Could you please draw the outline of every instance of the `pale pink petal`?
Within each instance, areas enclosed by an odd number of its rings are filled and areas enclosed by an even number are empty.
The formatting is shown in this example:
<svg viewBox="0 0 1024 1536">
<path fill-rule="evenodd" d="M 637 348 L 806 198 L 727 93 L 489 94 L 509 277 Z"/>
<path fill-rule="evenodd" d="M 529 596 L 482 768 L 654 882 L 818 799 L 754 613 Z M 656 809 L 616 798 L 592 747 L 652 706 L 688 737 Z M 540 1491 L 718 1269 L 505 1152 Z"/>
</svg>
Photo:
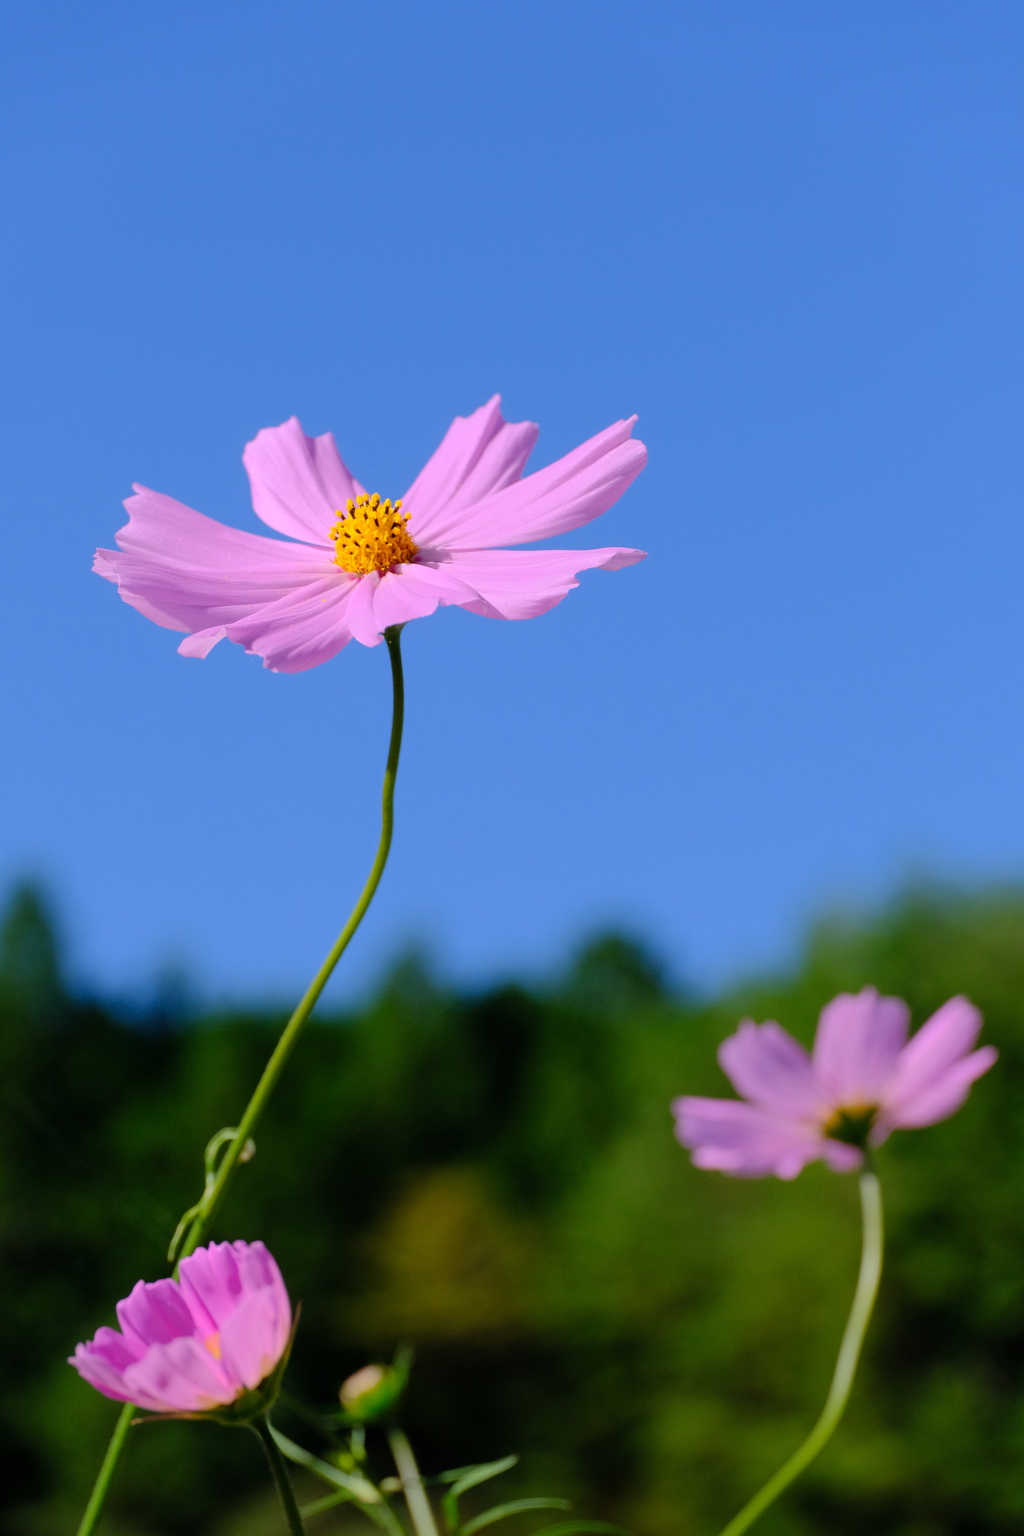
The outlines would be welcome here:
<svg viewBox="0 0 1024 1536">
<path fill-rule="evenodd" d="M 436 566 L 421 563 L 418 559 L 416 563 L 401 564 L 384 573 L 361 578 L 360 600 L 351 607 L 349 621 L 355 638 L 369 646 L 378 644 L 385 628 L 432 614 L 439 605 L 459 604 L 466 606 L 479 600 L 478 593 L 455 573 L 447 562 Z"/>
<path fill-rule="evenodd" d="M 194 1337 L 173 1339 L 169 1344 L 153 1344 L 141 1359 L 125 1370 L 123 1380 L 133 1402 L 157 1412 L 200 1412 L 232 1402 L 238 1394 L 238 1388 L 206 1346 Z"/>
<path fill-rule="evenodd" d="M 339 511 L 343 511 L 348 498 L 354 499 L 363 491 L 342 462 L 331 432 L 314 439 L 305 435 L 297 418 L 293 417 L 280 426 L 262 429 L 243 451 L 243 461 L 250 480 L 253 508 L 265 523 L 279 532 L 321 545 L 329 545 L 329 532 Z"/>
<path fill-rule="evenodd" d="M 773 1020 L 760 1025 L 744 1020 L 735 1034 L 724 1041 L 718 1051 L 719 1063 L 737 1091 L 759 1107 L 777 1115 L 806 1120 L 821 1120 L 827 1116 L 829 1107 L 803 1047 Z"/>
<path fill-rule="evenodd" d="M 130 522 L 116 534 L 120 550 L 99 550 L 93 568 L 106 579 L 117 581 L 121 596 L 149 618 L 167 627 L 193 632 L 229 623 L 316 580 L 345 578 L 326 551 L 311 550 L 308 546 L 268 538 L 225 526 L 161 494 L 137 486 L 137 494 L 125 502 Z"/>
<path fill-rule="evenodd" d="M 247 652 L 261 656 L 267 669 L 283 673 L 296 673 L 329 660 L 353 638 L 348 613 L 351 596 L 358 588 L 361 579 L 342 572 L 335 567 L 336 574 L 308 585 L 226 626 L 227 638 L 244 646 Z M 204 638 L 215 644 L 217 637 L 208 634 Z"/>
<path fill-rule="evenodd" d="M 675 1100 L 672 1107 L 676 1120 L 676 1135 L 683 1145 L 691 1149 L 693 1162 L 698 1167 L 717 1170 L 736 1176 L 756 1177 L 772 1174 L 784 1179 L 794 1178 L 807 1163 L 824 1155 L 824 1139 L 816 1128 L 787 1118 L 772 1115 L 752 1105 L 737 1101 L 685 1096 Z"/>
<path fill-rule="evenodd" d="M 879 1103 L 905 1043 L 910 1011 L 900 998 L 880 997 L 875 988 L 866 987 L 858 995 L 840 994 L 821 1011 L 812 1057 L 814 1069 L 831 1101 L 838 1106 L 871 1106 Z"/>
<path fill-rule="evenodd" d="M 594 550 L 569 550 L 520 551 L 498 550 L 456 550 L 446 554 L 447 568 L 480 595 L 476 600 L 455 599 L 467 610 L 487 617 L 516 620 L 538 616 L 556 605 L 569 591 L 578 586 L 576 575 L 583 570 L 594 568 L 616 570 L 644 558 L 644 551 L 620 548 L 606 548 Z"/>
<path fill-rule="evenodd" d="M 218 1331 L 241 1300 L 242 1288 L 236 1244 L 221 1242 L 201 1247 L 180 1262 L 178 1272 L 181 1292 L 196 1320 L 197 1327 L 203 1335 Z"/>
<path fill-rule="evenodd" d="M 106 1326 L 101 1326 L 87 1346 L 79 1346 L 103 1357 L 119 1370 L 123 1369 L 141 1356 L 147 1346 L 132 1341 L 119 1331 Z"/>
<path fill-rule="evenodd" d="M 119 1401 L 133 1401 L 132 1396 L 123 1379 L 123 1371 L 104 1354 L 97 1351 L 92 1344 L 80 1344 L 76 1346 L 75 1354 L 67 1360 L 78 1372 L 83 1379 L 109 1398 Z M 128 1365 L 134 1363 L 134 1357 L 130 1357 L 124 1364 Z"/>
<path fill-rule="evenodd" d="M 271 1345 L 275 1360 L 279 1358 L 287 1343 L 291 1328 L 291 1309 L 289 1296 L 276 1261 L 262 1242 L 258 1241 L 251 1244 L 236 1243 L 235 1247 L 239 1254 L 240 1271 L 244 1293 L 267 1292 L 273 1297 L 276 1319 Z"/>
<path fill-rule="evenodd" d="M 118 1303 L 116 1310 L 121 1329 L 128 1343 L 140 1353 L 154 1343 L 166 1343 L 177 1337 L 194 1333 L 195 1322 L 178 1285 L 170 1278 L 150 1283 L 139 1280 L 128 1297 Z"/>
<path fill-rule="evenodd" d="M 547 468 L 490 495 L 475 505 L 442 511 L 419 526 L 414 515 L 409 524 L 410 533 L 417 543 L 445 549 L 478 549 L 537 541 L 575 529 L 602 514 L 622 495 L 645 464 L 647 455 L 643 444 L 630 438 L 634 418 L 613 425 Z"/>
<path fill-rule="evenodd" d="M 205 659 L 215 645 L 228 636 L 226 626 L 221 625 L 197 631 L 187 636 L 177 648 L 180 655 L 196 659 Z"/>
<path fill-rule="evenodd" d="M 864 1161 L 864 1153 L 858 1147 L 826 1137 L 821 1144 L 821 1156 L 826 1165 L 834 1171 L 841 1173 L 849 1172 L 861 1166 Z"/>
<path fill-rule="evenodd" d="M 918 1030 L 900 1053 L 886 1090 L 882 1106 L 891 1114 L 900 1115 L 917 1094 L 930 1090 L 932 1084 L 973 1047 L 982 1026 L 982 1014 L 964 997 L 958 996 L 949 1000 Z"/>
<path fill-rule="evenodd" d="M 945 1119 L 961 1107 L 968 1095 L 971 1084 L 993 1066 L 998 1058 L 998 1052 L 993 1046 L 985 1046 L 954 1063 L 915 1089 L 894 1097 L 885 1106 L 878 1120 L 879 1141 L 892 1129 L 924 1127 Z"/>
<path fill-rule="evenodd" d="M 244 1296 L 220 1331 L 220 1347 L 225 1370 L 243 1386 L 252 1389 L 272 1373 L 281 1357 L 288 1335 L 290 1323 L 290 1309 L 283 1309 L 279 1297 L 272 1288 L 267 1287 Z"/>
<path fill-rule="evenodd" d="M 495 492 L 519 480 L 539 431 L 535 423 L 505 423 L 500 411 L 500 396 L 496 395 L 467 418 L 456 417 L 439 446 L 402 499 L 404 510 L 410 513 L 417 543 L 439 543 L 437 531 L 453 526 L 452 518 Z"/>
</svg>

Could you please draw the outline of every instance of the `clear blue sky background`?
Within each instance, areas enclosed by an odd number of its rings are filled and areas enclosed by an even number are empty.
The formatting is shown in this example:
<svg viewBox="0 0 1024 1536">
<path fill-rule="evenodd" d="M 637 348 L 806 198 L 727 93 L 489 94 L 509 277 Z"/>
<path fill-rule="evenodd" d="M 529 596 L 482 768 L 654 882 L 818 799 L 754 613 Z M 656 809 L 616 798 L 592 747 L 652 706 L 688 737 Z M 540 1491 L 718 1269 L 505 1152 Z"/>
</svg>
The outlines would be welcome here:
<svg viewBox="0 0 1024 1536">
<path fill-rule="evenodd" d="M 341 921 L 371 856 L 388 713 L 387 655 L 358 647 L 302 677 L 277 677 L 227 643 L 199 664 L 88 572 L 93 547 L 110 542 L 133 478 L 241 527 L 255 527 L 239 454 L 256 430 L 297 412 L 308 432 L 334 431 L 353 472 L 384 495 L 402 492 L 454 416 L 501 391 L 509 417 L 542 423 L 535 468 L 634 410 L 651 455 L 648 471 L 582 543 L 640 544 L 650 560 L 618 574 L 593 573 L 547 618 L 507 625 L 449 609 L 406 630 L 409 718 L 395 857 L 340 987 L 362 987 L 410 939 L 430 945 L 449 974 L 469 979 L 552 965 L 588 929 L 616 922 L 647 936 L 676 970 L 702 985 L 790 953 L 807 918 L 828 902 L 878 900 L 916 870 L 978 880 L 1024 869 L 1024 327 L 1022 323 L 1024 9 L 1015 3 L 517 0 L 513 3 L 47 3 L 0 4 L 0 434 L 4 738 L 0 878 L 38 871 L 57 895 L 78 976 L 109 990 L 136 990 L 165 962 L 188 963 L 206 992 L 289 994 L 306 979 Z"/>
</svg>

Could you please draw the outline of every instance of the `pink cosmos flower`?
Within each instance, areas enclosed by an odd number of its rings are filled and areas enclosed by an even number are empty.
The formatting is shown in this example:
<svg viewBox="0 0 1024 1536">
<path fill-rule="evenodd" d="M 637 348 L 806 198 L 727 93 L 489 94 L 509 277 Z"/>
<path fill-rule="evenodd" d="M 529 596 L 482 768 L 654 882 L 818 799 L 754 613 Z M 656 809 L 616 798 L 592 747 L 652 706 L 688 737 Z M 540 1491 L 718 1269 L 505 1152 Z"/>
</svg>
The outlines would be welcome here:
<svg viewBox="0 0 1024 1536">
<path fill-rule="evenodd" d="M 865 1145 L 879 1146 L 894 1129 L 923 1127 L 949 1117 L 965 1102 L 971 1083 L 991 1067 L 999 1055 L 991 1045 L 972 1051 L 983 1020 L 965 997 L 955 997 L 942 1006 L 908 1042 L 909 1009 L 901 999 L 881 996 L 869 986 L 857 995 L 840 994 L 822 1010 L 812 1056 L 773 1020 L 759 1026 L 748 1020 L 719 1048 L 719 1063 L 746 1102 L 686 1096 L 673 1101 L 677 1138 L 691 1150 L 694 1165 L 735 1175 L 795 1177 L 809 1161 L 820 1158 L 836 1171 L 849 1171 L 863 1163 Z"/>
<path fill-rule="evenodd" d="M 493 618 L 522 619 L 545 613 L 577 585 L 576 574 L 590 568 L 618 569 L 645 557 L 642 551 L 624 548 L 524 551 L 498 547 L 530 543 L 578 528 L 604 512 L 620 497 L 646 463 L 646 448 L 631 437 L 634 418 L 616 423 L 545 469 L 521 478 L 539 429 L 533 423 L 505 423 L 498 396 L 466 418 L 458 417 L 400 502 L 368 496 L 343 463 L 331 433 L 309 439 L 296 418 L 259 432 L 243 453 L 257 515 L 289 543 L 233 529 L 139 484 L 126 503 L 130 522 L 116 534 L 119 550 L 98 550 L 93 569 L 116 584 L 123 599 L 159 625 L 187 633 L 179 653 L 203 658 L 220 639 L 230 638 L 278 672 L 298 672 L 330 659 L 353 638 L 368 646 L 379 644 L 383 630 L 454 604 Z"/>
<path fill-rule="evenodd" d="M 79 1344 L 69 1361 L 85 1380 L 111 1399 L 130 1402 L 155 1413 L 204 1413 L 231 1404 L 272 1375 L 288 1348 L 292 1308 L 276 1262 L 261 1242 L 235 1241 L 199 1248 L 179 1265 L 180 1280 L 140 1281 L 116 1309 L 121 1331 L 102 1326 L 88 1344 Z"/>
</svg>

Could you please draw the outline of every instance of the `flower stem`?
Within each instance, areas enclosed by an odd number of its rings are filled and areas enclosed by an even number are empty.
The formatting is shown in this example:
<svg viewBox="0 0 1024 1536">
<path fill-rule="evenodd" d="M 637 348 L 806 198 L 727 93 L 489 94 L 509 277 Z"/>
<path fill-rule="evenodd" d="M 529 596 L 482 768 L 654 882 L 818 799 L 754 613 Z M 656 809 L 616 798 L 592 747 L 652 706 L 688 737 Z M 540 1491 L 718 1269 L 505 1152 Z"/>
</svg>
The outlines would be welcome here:
<svg viewBox="0 0 1024 1536">
<path fill-rule="evenodd" d="M 392 724 L 382 790 L 381 834 L 372 868 L 351 915 L 287 1023 L 217 1169 L 217 1177 L 206 1193 L 178 1254 L 184 1258 L 198 1246 L 222 1200 L 247 1143 L 260 1118 L 302 1030 L 333 971 L 360 924 L 380 883 L 390 850 L 394 818 L 394 795 L 404 724 L 404 682 L 400 644 L 401 624 L 383 631 L 391 666 L 393 693 Z M 135 1410 L 133 1404 L 124 1405 L 76 1536 L 91 1536 L 99 1519 L 110 1484 L 124 1447 Z"/>
<path fill-rule="evenodd" d="M 272 1434 L 268 1418 L 264 1416 L 253 1423 L 252 1428 L 264 1446 L 274 1480 L 285 1514 L 290 1536 L 305 1536 L 304 1526 L 286 1466 Z"/>
<path fill-rule="evenodd" d="M 883 1258 L 883 1223 L 880 1185 L 874 1172 L 866 1171 L 860 1177 L 863 1230 L 862 1257 L 855 1296 L 842 1341 L 831 1385 L 824 1409 L 810 1434 L 799 1448 L 721 1532 L 721 1536 L 737 1536 L 751 1525 L 822 1450 L 840 1421 L 849 1397 L 878 1288 Z"/>
<path fill-rule="evenodd" d="M 388 1440 L 402 1484 L 411 1519 L 417 1536 L 438 1536 L 437 1528 L 429 1501 L 424 1490 L 417 1463 L 410 1443 L 402 1430 L 396 1426 L 389 1431 Z"/>
<path fill-rule="evenodd" d="M 119 1417 L 89 1500 L 78 1529 L 78 1536 L 86 1536 L 93 1531 L 102 1510 L 109 1487 L 123 1451 L 135 1410 L 133 1404 L 125 1403 Z"/>
</svg>

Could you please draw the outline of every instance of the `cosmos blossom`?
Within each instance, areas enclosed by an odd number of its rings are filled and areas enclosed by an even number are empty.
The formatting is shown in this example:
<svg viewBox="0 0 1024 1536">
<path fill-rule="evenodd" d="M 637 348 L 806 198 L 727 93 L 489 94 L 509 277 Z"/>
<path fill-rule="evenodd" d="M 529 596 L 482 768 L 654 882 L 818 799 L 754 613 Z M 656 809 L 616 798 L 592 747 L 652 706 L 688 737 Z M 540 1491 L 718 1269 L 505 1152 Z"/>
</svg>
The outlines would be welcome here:
<svg viewBox="0 0 1024 1536">
<path fill-rule="evenodd" d="M 685 1096 L 673 1101 L 677 1135 L 697 1166 L 737 1175 L 795 1177 L 809 1161 L 820 1158 L 836 1171 L 850 1171 L 863 1163 L 865 1146 L 879 1146 L 894 1129 L 925 1127 L 950 1116 L 964 1103 L 972 1083 L 995 1063 L 998 1053 L 991 1045 L 972 1051 L 983 1021 L 977 1009 L 963 996 L 950 999 L 908 1041 L 909 1009 L 900 998 L 883 997 L 870 986 L 856 995 L 840 994 L 822 1010 L 811 1056 L 774 1020 L 758 1025 L 748 1020 L 719 1048 L 719 1061 L 742 1101 Z"/>
<path fill-rule="evenodd" d="M 353 638 L 370 647 L 379 643 L 384 629 L 433 613 L 439 605 L 457 605 L 487 617 L 523 620 L 546 612 L 577 585 L 576 574 L 587 568 L 619 569 L 643 558 L 643 551 L 628 548 L 516 550 L 500 547 L 535 542 L 579 528 L 610 508 L 647 462 L 644 445 L 630 436 L 635 418 L 614 424 L 545 469 L 522 478 L 539 429 L 532 423 L 505 423 L 497 396 L 467 418 L 457 418 L 404 497 L 396 502 L 369 495 L 344 465 L 331 433 L 309 439 L 296 418 L 259 432 L 243 453 L 256 514 L 288 542 L 233 529 L 140 484 L 126 503 L 130 522 L 116 534 L 119 550 L 97 550 L 93 570 L 117 584 L 121 597 L 152 621 L 187 634 L 178 649 L 182 655 L 202 658 L 224 637 L 242 645 L 276 672 L 298 672 L 328 660 Z"/>
<path fill-rule="evenodd" d="M 102 1326 L 90 1342 L 78 1345 L 69 1361 L 88 1382 L 109 1398 L 133 1403 L 154 1413 L 200 1413 L 223 1408 L 256 1388 L 273 1374 L 288 1346 L 291 1326 L 290 1301 L 276 1262 L 262 1242 L 235 1241 L 199 1248 L 179 1265 L 180 1280 L 139 1281 L 129 1296 L 116 1305 L 120 1331 Z"/>
</svg>

